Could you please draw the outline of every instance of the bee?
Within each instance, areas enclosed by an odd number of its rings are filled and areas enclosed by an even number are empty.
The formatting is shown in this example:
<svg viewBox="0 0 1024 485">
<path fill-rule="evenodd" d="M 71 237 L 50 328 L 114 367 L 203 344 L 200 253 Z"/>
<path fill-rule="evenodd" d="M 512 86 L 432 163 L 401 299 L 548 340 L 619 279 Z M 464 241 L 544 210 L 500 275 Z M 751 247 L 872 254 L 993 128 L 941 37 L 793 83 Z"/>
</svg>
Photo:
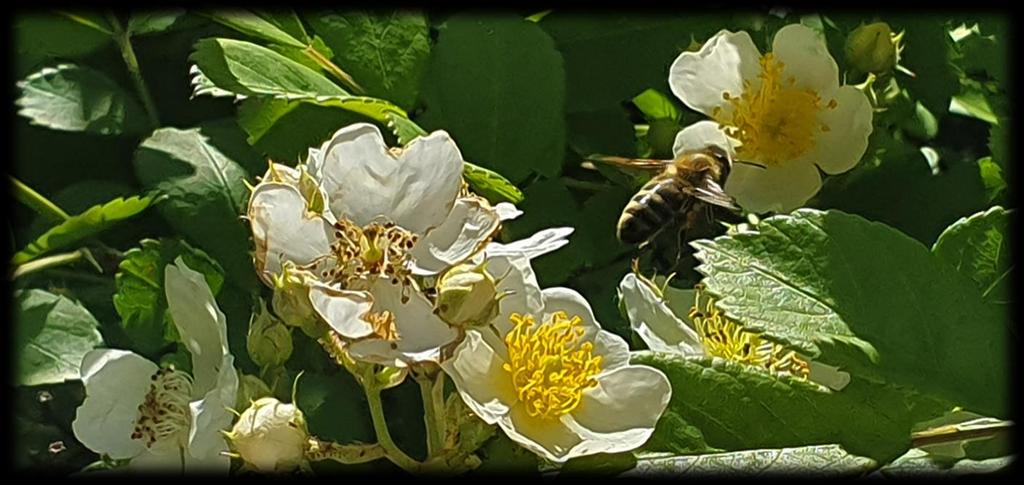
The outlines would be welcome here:
<svg viewBox="0 0 1024 485">
<path fill-rule="evenodd" d="M 609 156 L 591 156 L 589 160 L 624 168 L 639 169 L 657 173 L 631 199 L 623 210 L 618 222 L 616 233 L 618 240 L 626 244 L 646 244 L 666 227 L 678 222 L 682 233 L 700 232 L 702 224 L 712 221 L 722 212 L 738 214 L 740 209 L 732 198 L 725 193 L 722 187 L 729 172 L 730 162 L 727 154 L 720 148 L 712 146 L 706 149 L 682 153 L 673 160 L 637 159 Z"/>
</svg>

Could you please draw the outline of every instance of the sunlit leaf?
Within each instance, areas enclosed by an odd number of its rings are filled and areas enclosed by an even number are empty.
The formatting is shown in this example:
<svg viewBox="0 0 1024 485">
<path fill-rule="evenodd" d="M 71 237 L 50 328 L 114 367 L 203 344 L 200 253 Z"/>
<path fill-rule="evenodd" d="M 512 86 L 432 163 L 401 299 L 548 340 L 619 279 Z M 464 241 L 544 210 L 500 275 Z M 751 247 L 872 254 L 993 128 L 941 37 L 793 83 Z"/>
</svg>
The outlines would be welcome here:
<svg viewBox="0 0 1024 485">
<path fill-rule="evenodd" d="M 148 129 L 144 114 L 134 97 L 99 71 L 71 64 L 61 64 L 54 67 L 47 67 L 29 76 L 17 84 L 21 94 L 15 104 L 20 107 L 18 114 L 29 119 L 32 124 L 57 130 L 78 131 L 108 135 L 140 133 Z"/>
<path fill-rule="evenodd" d="M 1010 300 L 1011 271 L 1014 267 L 1009 242 L 1009 229 L 1011 212 L 997 206 L 988 210 L 961 219 L 953 224 L 942 233 L 932 248 L 934 254 L 954 266 L 957 270 L 975 282 L 982 291 L 982 298 L 987 302 L 1008 304 Z"/>
<path fill-rule="evenodd" d="M 79 304 L 64 297 L 41 290 L 32 289 L 15 291 L 14 296 L 14 339 L 9 348 L 15 352 L 15 385 L 34 385 L 58 383 L 79 378 L 80 365 L 85 354 L 102 343 L 101 337 L 97 329 L 98 323 L 88 311 Z"/>
</svg>

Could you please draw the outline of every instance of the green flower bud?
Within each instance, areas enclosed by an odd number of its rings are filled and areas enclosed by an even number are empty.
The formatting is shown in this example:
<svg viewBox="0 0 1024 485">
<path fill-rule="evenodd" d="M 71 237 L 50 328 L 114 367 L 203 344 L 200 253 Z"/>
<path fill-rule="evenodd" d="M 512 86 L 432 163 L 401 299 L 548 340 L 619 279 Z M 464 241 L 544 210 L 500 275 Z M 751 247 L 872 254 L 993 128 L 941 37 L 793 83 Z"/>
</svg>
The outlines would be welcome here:
<svg viewBox="0 0 1024 485">
<path fill-rule="evenodd" d="M 274 295 L 272 301 L 274 312 L 288 325 L 301 328 L 304 332 L 312 338 L 319 338 L 325 330 L 310 302 L 308 282 L 312 281 L 315 277 L 312 273 L 297 268 L 290 262 L 286 262 L 283 266 L 280 274 L 274 276 Z"/>
<path fill-rule="evenodd" d="M 459 327 L 486 326 L 498 315 L 498 303 L 502 296 L 497 293 L 497 281 L 485 270 L 486 263 L 477 264 L 466 263 L 451 267 L 437 282 L 437 296 L 433 311 L 441 318 L 451 325 Z"/>
<path fill-rule="evenodd" d="M 255 400 L 272 395 L 270 388 L 259 377 L 242 373 L 239 370 L 239 385 L 235 409 L 242 409 L 246 407 Z"/>
<path fill-rule="evenodd" d="M 305 464 L 305 454 L 310 438 L 306 421 L 301 411 L 294 404 L 285 404 L 272 397 L 266 397 L 253 402 L 240 416 L 230 432 L 225 433 L 232 451 L 245 462 L 247 466 L 261 472 L 276 472 L 289 471 Z"/>
<path fill-rule="evenodd" d="M 877 22 L 866 25 L 862 25 L 849 34 L 845 47 L 845 51 L 847 62 L 856 69 L 862 72 L 879 74 L 890 71 L 898 62 L 898 50 L 899 36 L 894 36 L 889 25 L 884 22 Z"/>
<path fill-rule="evenodd" d="M 293 343 L 290 330 L 278 319 L 273 316 L 266 308 L 265 302 L 261 299 L 259 303 L 261 309 L 252 315 L 249 328 L 246 343 L 249 354 L 253 361 L 262 368 L 274 368 L 283 365 L 291 355 L 293 348 Z"/>
</svg>

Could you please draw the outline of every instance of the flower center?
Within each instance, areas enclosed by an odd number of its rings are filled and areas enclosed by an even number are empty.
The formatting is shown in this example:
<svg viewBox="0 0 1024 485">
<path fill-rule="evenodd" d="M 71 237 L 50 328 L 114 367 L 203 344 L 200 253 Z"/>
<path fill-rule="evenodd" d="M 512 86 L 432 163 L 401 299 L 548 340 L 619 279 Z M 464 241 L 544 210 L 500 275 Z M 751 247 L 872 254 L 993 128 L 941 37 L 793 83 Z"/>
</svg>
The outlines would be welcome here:
<svg viewBox="0 0 1024 485">
<path fill-rule="evenodd" d="M 724 316 L 715 305 L 715 300 L 698 288 L 696 302 L 689 314 L 707 354 L 746 365 L 763 368 L 775 373 L 786 372 L 806 379 L 809 375 L 809 364 L 792 351 L 788 351 L 782 346 L 762 338 L 757 334 L 744 330 L 740 324 Z M 700 302 L 702 298 L 707 300 L 704 309 L 700 309 Z"/>
<path fill-rule="evenodd" d="M 773 165 L 797 158 L 811 149 L 819 132 L 829 131 L 829 127 L 819 122 L 818 115 L 822 108 L 822 103 L 818 94 L 811 90 L 797 88 L 793 77 L 783 78 L 784 64 L 768 53 L 761 58 L 760 85 L 756 88 L 749 82 L 745 80 L 743 94 L 739 98 L 723 92 L 723 98 L 728 102 L 732 109 L 727 112 L 718 107 L 712 117 L 724 127 L 726 134 L 742 142 L 737 151 L 738 158 Z M 828 110 L 834 108 L 836 104 L 833 99 L 827 106 Z"/>
<path fill-rule="evenodd" d="M 338 262 L 335 267 L 324 272 L 324 276 L 334 283 L 341 283 L 346 289 L 356 280 L 382 276 L 391 279 L 392 284 L 412 285 L 411 272 L 407 266 L 409 256 L 408 252 L 418 240 L 418 236 L 390 222 L 383 223 L 373 222 L 361 228 L 347 219 L 341 219 L 335 225 L 336 240 L 332 243 L 331 249 Z"/>
<path fill-rule="evenodd" d="M 167 440 L 177 440 L 179 445 L 184 445 L 190 427 L 191 415 L 189 404 L 192 388 L 192 379 L 188 374 L 169 368 L 161 368 L 151 377 L 152 383 L 143 403 L 138 407 L 138 416 L 131 438 L 143 441 L 147 447 L 152 447 L 155 443 Z"/>
<path fill-rule="evenodd" d="M 514 326 L 505 338 L 509 357 L 503 368 L 511 374 L 512 382 L 519 399 L 526 407 L 527 414 L 534 417 L 555 418 L 570 412 L 580 404 L 583 390 L 596 386 L 597 382 L 593 377 L 601 371 L 602 356 L 593 356 L 593 343 L 579 341 L 584 332 L 580 316 L 569 317 L 563 312 L 555 312 L 548 323 L 537 325 L 532 316 L 513 314 L 510 319 Z"/>
</svg>

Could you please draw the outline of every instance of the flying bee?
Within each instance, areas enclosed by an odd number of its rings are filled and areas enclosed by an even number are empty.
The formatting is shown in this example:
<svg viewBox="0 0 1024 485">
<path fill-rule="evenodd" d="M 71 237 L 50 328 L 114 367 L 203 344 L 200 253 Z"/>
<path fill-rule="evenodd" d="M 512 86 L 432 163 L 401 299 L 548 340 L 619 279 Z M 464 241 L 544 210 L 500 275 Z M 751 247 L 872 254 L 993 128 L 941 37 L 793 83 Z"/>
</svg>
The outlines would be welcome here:
<svg viewBox="0 0 1024 485">
<path fill-rule="evenodd" d="M 730 162 L 727 154 L 720 148 L 712 146 L 706 149 L 682 153 L 673 160 L 637 159 L 609 156 L 591 156 L 589 160 L 624 168 L 638 169 L 656 173 L 632 198 L 623 210 L 617 225 L 617 236 L 620 241 L 627 244 L 647 243 L 664 228 L 678 221 L 682 235 L 690 236 L 703 230 L 701 226 L 726 214 L 738 215 L 740 209 L 732 198 L 725 193 L 722 187 L 729 172 Z"/>
</svg>

